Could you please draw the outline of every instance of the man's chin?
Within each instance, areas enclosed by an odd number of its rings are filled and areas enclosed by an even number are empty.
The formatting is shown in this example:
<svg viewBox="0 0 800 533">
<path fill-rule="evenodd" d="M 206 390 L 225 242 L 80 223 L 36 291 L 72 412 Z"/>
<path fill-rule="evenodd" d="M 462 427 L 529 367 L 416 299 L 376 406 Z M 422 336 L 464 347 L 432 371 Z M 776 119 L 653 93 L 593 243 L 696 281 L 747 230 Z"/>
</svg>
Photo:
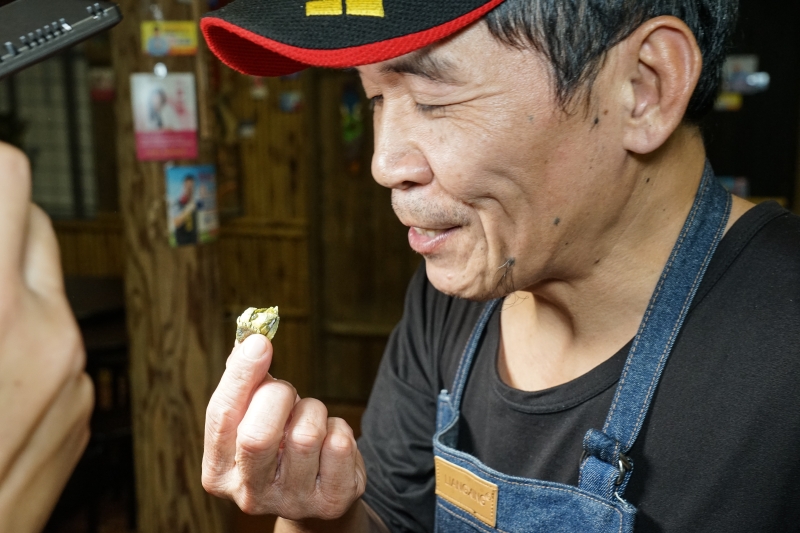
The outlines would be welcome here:
<svg viewBox="0 0 800 533">
<path fill-rule="evenodd" d="M 474 301 L 485 302 L 503 296 L 501 287 L 491 283 L 487 283 L 484 276 L 452 268 L 437 266 L 434 261 L 426 260 L 426 273 L 429 281 L 437 290 L 449 296 Z"/>
</svg>

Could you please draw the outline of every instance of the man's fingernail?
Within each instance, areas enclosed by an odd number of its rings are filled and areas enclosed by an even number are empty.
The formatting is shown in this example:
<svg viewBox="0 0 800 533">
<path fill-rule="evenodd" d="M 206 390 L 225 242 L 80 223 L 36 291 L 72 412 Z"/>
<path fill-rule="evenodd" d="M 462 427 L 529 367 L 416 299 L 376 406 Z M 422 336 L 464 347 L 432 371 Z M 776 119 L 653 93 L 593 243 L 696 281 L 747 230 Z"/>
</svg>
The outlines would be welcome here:
<svg viewBox="0 0 800 533">
<path fill-rule="evenodd" d="M 266 351 L 267 346 L 265 337 L 261 335 L 251 335 L 243 341 L 243 352 L 245 357 L 252 360 L 257 360 L 263 357 Z"/>
</svg>

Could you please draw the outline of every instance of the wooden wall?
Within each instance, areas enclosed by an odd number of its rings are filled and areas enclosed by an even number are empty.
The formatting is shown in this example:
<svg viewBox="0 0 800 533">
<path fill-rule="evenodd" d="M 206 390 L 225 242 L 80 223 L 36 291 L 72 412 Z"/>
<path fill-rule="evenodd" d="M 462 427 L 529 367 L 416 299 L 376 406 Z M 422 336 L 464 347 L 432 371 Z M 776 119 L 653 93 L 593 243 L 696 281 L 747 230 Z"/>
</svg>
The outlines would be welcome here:
<svg viewBox="0 0 800 533">
<path fill-rule="evenodd" d="M 343 140 L 342 92 L 361 86 L 353 72 L 309 71 L 294 79 L 254 80 L 225 69 L 219 73 L 219 114 L 227 117 L 228 122 L 255 126 L 255 132 L 231 139 L 224 159 L 238 170 L 239 216 L 224 222 L 220 241 L 221 281 L 228 328 L 232 331 L 234 316 L 250 305 L 280 305 L 281 326 L 274 340 L 276 355 L 272 374 L 294 383 L 301 395 L 310 395 L 324 400 L 331 416 L 343 417 L 359 435 L 361 417 L 388 336 L 401 314 L 406 285 L 419 261 L 407 246 L 406 231 L 391 211 L 389 192 L 376 184 L 369 173 L 372 150 L 371 114 L 361 96 L 363 135 L 357 151 Z M 239 533 L 270 531 L 274 518 L 235 515 L 233 529 Z M 301 110 L 287 113 L 279 108 L 281 94 L 301 91 L 306 102 Z M 265 85 L 269 94 L 264 98 L 253 98 L 253 87 Z"/>
<path fill-rule="evenodd" d="M 390 208 L 390 192 L 374 183 L 369 170 L 372 150 L 371 116 L 366 101 L 362 101 L 363 139 L 358 154 L 359 170 L 355 171 L 343 145 L 341 100 L 343 92 L 359 86 L 356 73 L 325 71 L 307 72 L 296 78 L 256 80 L 212 64 L 212 83 L 217 94 L 212 114 L 228 118 L 218 121 L 217 146 L 230 166 L 221 180 L 228 180 L 229 197 L 218 244 L 222 308 L 218 313 L 226 332 L 234 331 L 234 318 L 248 306 L 280 305 L 282 319 L 280 333 L 276 338 L 275 374 L 294 383 L 302 395 L 314 395 L 335 403 L 365 403 L 386 341 L 401 313 L 405 287 L 420 259 L 409 250 L 404 229 Z M 61 246 L 65 275 L 122 277 L 124 259 L 120 219 L 114 214 L 105 214 L 93 221 L 60 221 L 55 224 Z M 294 91 L 302 94 L 305 101 L 298 111 L 288 112 L 280 110 L 280 97 Z M 253 88 L 262 84 L 267 89 L 265 98 L 253 98 Z M 255 129 L 242 135 L 242 123 Z"/>
<path fill-rule="evenodd" d="M 118 3 L 125 19 L 111 31 L 112 56 L 116 75 L 116 113 L 118 132 L 119 201 L 124 249 L 124 273 L 128 331 L 138 527 L 141 533 L 171 533 L 181 531 L 196 533 L 224 533 L 230 530 L 229 504 L 207 494 L 200 483 L 205 414 L 208 401 L 221 376 L 227 353 L 221 321 L 219 246 L 215 245 L 169 247 L 165 203 L 164 162 L 142 162 L 136 158 L 131 103 L 130 75 L 136 72 L 152 72 L 157 60 L 141 53 L 140 22 L 151 16 L 138 0 L 123 0 Z M 193 72 L 197 80 L 199 128 L 199 161 L 174 161 L 177 165 L 213 161 L 215 150 L 204 49 L 197 57 L 160 57 L 170 72 Z M 160 2 L 166 20 L 199 20 L 202 0 L 193 0 L 191 4 Z"/>
<path fill-rule="evenodd" d="M 132 347 L 132 378 L 139 486 L 141 532 L 153 533 L 184 525 L 194 531 L 229 531 L 219 510 L 197 491 L 202 412 L 232 343 L 235 317 L 248 306 L 280 305 L 281 325 L 276 339 L 272 374 L 293 383 L 301 395 L 324 399 L 332 416 L 344 417 L 359 434 L 361 417 L 387 338 L 400 316 L 406 286 L 419 260 L 408 248 L 405 229 L 391 212 L 390 193 L 376 184 L 369 173 L 372 150 L 371 114 L 360 94 L 360 142 L 344 141 L 342 98 L 361 87 L 354 72 L 310 71 L 291 78 L 258 80 L 232 72 L 212 59 L 208 64 L 208 91 L 202 114 L 208 127 L 201 160 L 217 163 L 222 221 L 219 243 L 177 250 L 168 248 L 158 197 L 163 195 L 163 164 L 137 162 L 133 156 L 128 74 L 152 68 L 150 58 L 136 57 L 138 44 L 134 23 L 141 14 L 134 0 L 123 1 L 128 24 L 116 30 L 114 56 L 120 99 L 116 106 L 119 136 L 120 204 L 122 215 L 105 214 L 94 221 L 56 222 L 66 275 L 126 277 Z M 232 526 L 236 532 L 268 531 L 270 518 L 246 518 L 237 513 Z M 202 79 L 202 68 L 183 59 L 168 65 L 171 71 L 195 70 Z M 302 104 L 289 110 L 281 101 L 302 94 Z M 181 506 L 180 517 L 169 519 L 164 504 Z M 179 438 L 170 425 L 182 433 L 186 453 L 178 453 Z M 212 338 L 205 342 L 197 326 L 207 326 Z M 172 397 L 177 394 L 189 393 L 191 405 Z M 215 329 L 222 332 L 223 346 L 217 347 Z M 193 290 L 179 280 L 191 275 Z M 194 304 L 203 316 L 192 316 Z"/>
<path fill-rule="evenodd" d="M 371 177 L 370 165 L 373 148 L 370 110 L 362 92 L 356 72 L 325 71 L 320 74 L 320 156 L 321 160 L 318 238 L 321 278 L 321 345 L 317 355 L 320 367 L 318 389 L 321 396 L 328 400 L 362 403 L 366 401 L 388 336 L 400 317 L 406 286 L 420 259 L 409 248 L 406 235 L 407 229 L 399 223 L 391 208 L 390 191 L 378 185 Z M 346 142 L 342 126 L 343 115 L 342 102 L 345 91 L 358 91 L 364 132 L 357 154 Z"/>
<path fill-rule="evenodd" d="M 313 170 L 309 125 L 309 104 L 307 99 L 310 88 L 308 75 L 286 79 L 255 80 L 217 65 L 218 101 L 217 110 L 230 124 L 221 136 L 229 139 L 227 156 L 238 171 L 238 216 L 225 220 L 220 237 L 221 287 L 227 331 L 234 332 L 234 319 L 247 307 L 279 306 L 281 319 L 279 332 L 274 341 L 276 354 L 272 369 L 273 375 L 292 382 L 302 396 L 312 394 L 313 375 L 311 353 L 311 307 L 309 265 L 309 187 Z M 302 95 L 304 101 L 295 109 L 281 109 L 280 100 Z"/>
<path fill-rule="evenodd" d="M 118 216 L 112 215 L 103 215 L 94 220 L 54 221 L 54 226 L 57 236 L 61 252 L 62 266 L 65 276 L 122 277 L 124 264 L 121 226 L 121 222 Z"/>
<path fill-rule="evenodd" d="M 371 179 L 370 164 L 372 149 L 371 113 L 361 95 L 362 140 L 356 153 L 344 143 L 342 103 L 343 91 L 362 90 L 355 72 L 308 71 L 297 77 L 255 80 L 222 67 L 212 78 L 218 86 L 217 113 L 230 123 L 219 138 L 229 138 L 225 158 L 238 171 L 238 215 L 223 222 L 220 246 L 222 295 L 229 329 L 236 315 L 248 306 L 280 305 L 281 329 L 275 340 L 275 374 L 293 383 L 303 395 L 312 395 L 326 400 L 334 410 L 353 418 L 351 405 L 363 405 L 367 399 L 386 340 L 400 316 L 406 285 L 419 260 L 408 248 L 405 229 L 391 211 L 389 192 Z M 303 105 L 296 111 L 281 110 L 280 99 L 295 92 L 303 95 Z"/>
</svg>

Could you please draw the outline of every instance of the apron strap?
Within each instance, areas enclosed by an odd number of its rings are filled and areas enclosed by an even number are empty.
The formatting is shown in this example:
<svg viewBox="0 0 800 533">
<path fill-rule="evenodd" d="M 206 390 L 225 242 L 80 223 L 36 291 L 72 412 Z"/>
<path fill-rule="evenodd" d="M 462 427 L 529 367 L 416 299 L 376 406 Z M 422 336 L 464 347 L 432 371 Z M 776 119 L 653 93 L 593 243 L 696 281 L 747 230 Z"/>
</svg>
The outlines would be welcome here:
<svg viewBox="0 0 800 533">
<path fill-rule="evenodd" d="M 609 499 L 622 496 L 630 476 L 632 462 L 625 454 L 631 449 L 641 429 L 664 368 L 711 258 L 724 234 L 732 203 L 730 194 L 721 186 L 708 162 L 694 203 L 653 294 L 637 334 L 633 342 L 602 431 L 589 430 L 584 438 L 579 481 L 579 487 Z"/>
</svg>

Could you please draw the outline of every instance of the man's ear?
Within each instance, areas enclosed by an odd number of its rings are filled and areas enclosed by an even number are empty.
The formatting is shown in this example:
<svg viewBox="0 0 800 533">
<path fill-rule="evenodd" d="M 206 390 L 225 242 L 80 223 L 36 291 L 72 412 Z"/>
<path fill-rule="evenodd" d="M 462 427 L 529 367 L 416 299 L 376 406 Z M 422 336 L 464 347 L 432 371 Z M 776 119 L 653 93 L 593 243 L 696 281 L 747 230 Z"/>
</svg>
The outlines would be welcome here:
<svg viewBox="0 0 800 533">
<path fill-rule="evenodd" d="M 649 20 L 641 26 L 624 41 L 622 58 L 626 75 L 626 112 L 623 142 L 625 150 L 642 155 L 654 152 L 664 144 L 681 123 L 700 76 L 702 68 L 702 55 L 693 33 L 683 21 L 673 16 L 663 16 Z"/>
</svg>

